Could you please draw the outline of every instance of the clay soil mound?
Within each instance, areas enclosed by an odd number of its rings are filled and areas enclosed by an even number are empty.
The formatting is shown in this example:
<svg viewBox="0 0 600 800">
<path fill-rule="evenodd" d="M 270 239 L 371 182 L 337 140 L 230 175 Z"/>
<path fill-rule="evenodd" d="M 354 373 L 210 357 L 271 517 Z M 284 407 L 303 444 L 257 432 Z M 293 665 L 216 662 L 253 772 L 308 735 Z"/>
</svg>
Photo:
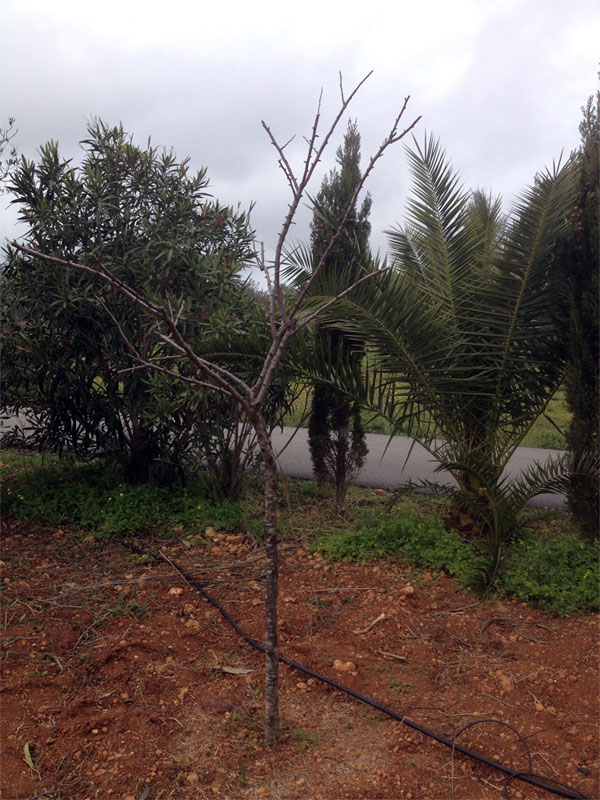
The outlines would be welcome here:
<svg viewBox="0 0 600 800">
<path fill-rule="evenodd" d="M 263 746 L 263 657 L 237 636 L 224 619 L 166 563 L 156 565 L 130 553 L 116 543 L 98 545 L 75 531 L 41 529 L 8 520 L 4 528 L 2 572 L 2 799 L 137 800 L 216 798 L 502 798 L 503 775 L 450 750 L 351 698 L 283 666 L 281 670 L 282 741 L 273 750 Z M 485 601 L 458 591 L 455 582 L 441 573 L 414 573 L 402 562 L 378 562 L 369 566 L 331 565 L 295 545 L 281 547 L 280 604 L 281 650 L 285 655 L 376 700 L 448 738 L 473 722 L 456 740 L 518 770 L 528 770 L 525 741 L 536 772 L 574 787 L 586 797 L 598 798 L 598 718 L 597 619 L 590 614 L 554 619 L 525 605 Z M 263 558 L 261 548 L 240 535 L 188 547 L 182 542 L 144 542 L 193 573 L 255 639 L 263 640 Z M 505 790 L 513 799 L 555 796 L 515 780 Z"/>
</svg>

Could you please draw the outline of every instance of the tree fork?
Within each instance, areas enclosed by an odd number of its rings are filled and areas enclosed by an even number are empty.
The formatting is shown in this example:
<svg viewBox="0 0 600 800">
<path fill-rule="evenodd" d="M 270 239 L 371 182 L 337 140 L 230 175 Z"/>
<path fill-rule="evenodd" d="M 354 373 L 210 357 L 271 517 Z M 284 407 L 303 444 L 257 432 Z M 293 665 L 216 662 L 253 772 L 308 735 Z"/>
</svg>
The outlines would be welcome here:
<svg viewBox="0 0 600 800">
<path fill-rule="evenodd" d="M 401 132 L 398 128 L 410 98 L 405 98 L 388 134 L 370 160 L 341 218 L 341 224 L 332 235 L 311 278 L 287 311 L 285 304 L 285 294 L 280 279 L 285 243 L 301 201 L 336 127 L 351 101 L 368 76 L 345 98 L 340 78 L 341 101 L 338 112 L 324 135 L 319 135 L 320 105 L 315 116 L 304 165 L 299 176 L 295 174 L 284 153 L 285 145 L 280 145 L 268 126 L 263 125 L 279 156 L 279 163 L 292 192 L 292 199 L 277 240 L 273 262 L 268 267 L 262 247 L 255 250 L 253 258 L 265 277 L 269 293 L 269 327 L 271 343 L 255 383 L 252 387 L 232 371 L 199 355 L 181 332 L 179 325 L 183 307 L 176 309 L 153 302 L 139 290 L 125 283 L 90 252 L 86 264 L 45 254 L 38 250 L 12 242 L 12 246 L 28 256 L 59 266 L 76 269 L 100 279 L 121 293 L 156 321 L 148 330 L 160 345 L 169 347 L 173 356 L 149 355 L 136 350 L 119 321 L 108 312 L 131 353 L 135 369 L 152 369 L 188 384 L 227 395 L 237 402 L 253 426 L 265 467 L 264 530 L 266 573 L 265 608 L 266 658 L 265 699 L 266 706 L 265 739 L 268 744 L 276 743 L 279 735 L 277 603 L 278 583 L 276 462 L 263 412 L 267 392 L 290 339 L 327 309 L 367 280 L 371 280 L 386 269 L 366 274 L 313 311 L 300 318 L 306 296 L 324 268 L 327 256 L 340 238 L 360 192 L 376 163 L 388 147 L 404 138 L 420 120 L 420 115 Z M 187 360 L 194 366 L 198 374 L 186 375 L 168 365 L 174 357 Z"/>
</svg>

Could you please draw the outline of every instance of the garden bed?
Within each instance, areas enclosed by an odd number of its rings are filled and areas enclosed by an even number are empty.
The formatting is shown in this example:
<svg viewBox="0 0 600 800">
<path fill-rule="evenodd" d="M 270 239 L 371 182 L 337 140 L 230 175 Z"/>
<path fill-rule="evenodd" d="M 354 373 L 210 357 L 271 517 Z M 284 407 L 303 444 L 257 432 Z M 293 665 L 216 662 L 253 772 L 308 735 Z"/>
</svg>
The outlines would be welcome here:
<svg viewBox="0 0 600 800">
<path fill-rule="evenodd" d="M 225 620 L 165 562 L 157 565 L 126 550 L 115 539 L 102 542 L 76 527 L 40 526 L 4 518 L 2 566 L 2 798 L 157 800 L 161 798 L 450 798 L 501 798 L 503 775 L 456 753 L 353 699 L 282 665 L 281 669 L 282 742 L 270 750 L 263 745 L 263 657 L 238 637 Z M 485 600 L 459 590 L 454 579 L 437 570 L 416 571 L 400 560 L 380 560 L 369 564 L 329 563 L 299 536 L 282 544 L 280 588 L 280 642 L 282 654 L 394 709 L 423 726 L 449 738 L 471 722 L 487 720 L 466 730 L 456 740 L 518 770 L 527 770 L 527 754 L 512 729 L 519 731 L 531 753 L 534 771 L 574 787 L 588 797 L 598 797 L 598 748 L 597 618 L 585 613 L 555 619 L 523 603 Z M 221 534 L 209 529 L 206 535 L 190 539 L 179 529 L 171 539 L 137 538 L 142 547 L 164 554 L 191 572 L 256 640 L 263 640 L 263 552 L 255 538 L 241 534 Z M 518 798 L 552 797 L 548 793 L 514 780 L 507 790 Z"/>
</svg>

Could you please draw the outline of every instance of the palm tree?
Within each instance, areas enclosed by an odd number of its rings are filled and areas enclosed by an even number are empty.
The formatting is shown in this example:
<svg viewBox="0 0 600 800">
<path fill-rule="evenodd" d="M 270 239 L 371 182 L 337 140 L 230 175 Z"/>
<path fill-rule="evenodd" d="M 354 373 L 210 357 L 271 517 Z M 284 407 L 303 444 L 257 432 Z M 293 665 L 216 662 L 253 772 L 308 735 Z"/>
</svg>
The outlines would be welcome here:
<svg viewBox="0 0 600 800">
<path fill-rule="evenodd" d="M 557 287 L 548 279 L 553 244 L 562 228 L 571 198 L 571 165 L 538 175 L 507 216 L 502 213 L 500 199 L 464 189 L 436 139 L 427 136 L 423 145 L 408 151 L 415 185 L 405 225 L 388 232 L 393 268 L 376 282 L 360 288 L 335 309 L 347 334 L 366 339 L 377 355 L 367 373 L 367 396 L 378 397 L 378 405 L 395 426 L 423 445 L 458 482 L 451 523 L 491 544 L 491 574 L 499 564 L 502 544 L 515 528 L 517 510 L 531 495 L 563 486 L 559 468 L 536 469 L 509 485 L 501 476 L 509 459 L 559 386 L 564 373 L 560 331 L 554 313 L 559 299 Z"/>
</svg>

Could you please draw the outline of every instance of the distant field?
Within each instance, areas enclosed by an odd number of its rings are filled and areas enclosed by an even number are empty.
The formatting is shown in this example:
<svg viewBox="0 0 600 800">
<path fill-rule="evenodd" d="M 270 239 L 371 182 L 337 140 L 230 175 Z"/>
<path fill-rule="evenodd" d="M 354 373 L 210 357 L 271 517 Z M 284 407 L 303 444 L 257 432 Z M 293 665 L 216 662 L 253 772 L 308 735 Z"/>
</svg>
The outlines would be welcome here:
<svg viewBox="0 0 600 800">
<path fill-rule="evenodd" d="M 566 449 L 564 434 L 559 432 L 555 425 L 564 433 L 569 424 L 572 416 L 566 405 L 564 389 L 560 388 L 547 406 L 546 415 L 540 416 L 522 443 L 522 446 L 549 449 Z M 285 424 L 291 426 L 308 427 L 308 418 L 307 414 L 310 408 L 310 390 L 306 390 L 297 401 L 291 414 L 286 417 Z M 374 433 L 389 434 L 391 430 L 391 425 L 381 418 L 373 418 L 373 414 L 365 412 L 363 416 L 366 433 Z M 548 416 L 555 424 L 547 419 Z"/>
</svg>

